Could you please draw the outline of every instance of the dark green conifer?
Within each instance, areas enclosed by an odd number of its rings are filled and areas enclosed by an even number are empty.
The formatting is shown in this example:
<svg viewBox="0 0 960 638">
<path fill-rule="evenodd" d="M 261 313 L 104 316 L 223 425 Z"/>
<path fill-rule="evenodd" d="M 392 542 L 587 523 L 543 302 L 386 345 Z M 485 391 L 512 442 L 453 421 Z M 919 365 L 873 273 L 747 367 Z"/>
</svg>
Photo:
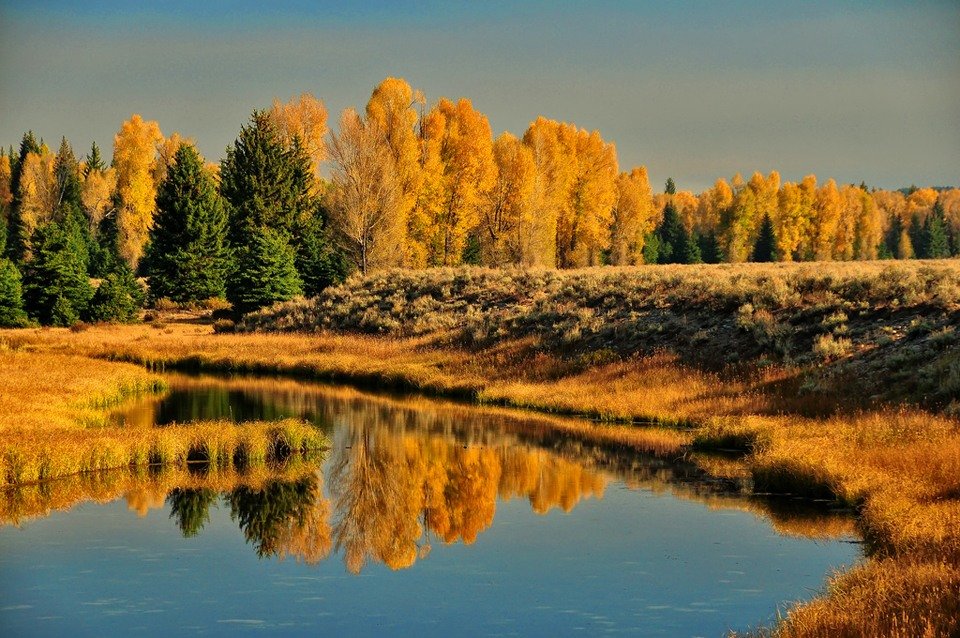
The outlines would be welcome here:
<svg viewBox="0 0 960 638">
<path fill-rule="evenodd" d="M 50 222 L 39 227 L 33 234 L 31 240 L 34 256 L 25 269 L 24 278 L 25 305 L 29 315 L 45 325 L 70 325 L 84 314 L 94 291 L 90 284 L 85 265 L 68 231 L 59 222 Z"/>
<path fill-rule="evenodd" d="M 138 321 L 140 310 L 143 306 L 145 299 L 144 289 L 134 276 L 133 270 L 122 260 L 117 265 L 116 270 L 108 275 L 101 282 L 90 302 L 87 314 L 88 319 L 95 322 L 132 323 Z"/>
<path fill-rule="evenodd" d="M 676 188 L 675 183 L 672 177 L 668 177 L 665 184 L 665 193 L 673 196 L 676 192 Z"/>
<path fill-rule="evenodd" d="M 768 214 L 765 214 L 762 221 L 758 237 L 754 245 L 751 261 L 756 262 L 772 262 L 776 261 L 776 240 L 774 228 L 772 220 Z"/>
<path fill-rule="evenodd" d="M 273 229 L 262 227 L 248 234 L 249 242 L 237 249 L 235 266 L 228 277 L 227 286 L 227 297 L 237 313 L 246 313 L 280 301 L 285 301 L 303 293 L 303 286 L 295 265 L 295 253 L 286 235 Z"/>
<path fill-rule="evenodd" d="M 230 264 L 230 256 L 226 246 L 227 214 L 212 178 L 204 168 L 202 159 L 192 145 L 184 144 L 177 151 L 174 162 L 158 189 L 157 204 L 146 260 L 146 268 L 150 281 L 150 290 L 152 299 L 168 298 L 178 302 L 200 301 L 215 297 L 224 297 L 226 293 L 225 283 Z"/>
<path fill-rule="evenodd" d="M 951 256 L 950 244 L 943 206 L 940 201 L 936 201 L 931 213 L 924 224 L 923 237 L 923 258 L 934 259 L 946 258 Z"/>
<path fill-rule="evenodd" d="M 914 257 L 919 259 L 926 258 L 926 250 L 924 244 L 925 240 L 923 224 L 918 214 L 914 213 L 911 218 L 911 221 L 908 230 L 908 234 L 914 253 Z"/>
<path fill-rule="evenodd" d="M 0 328 L 21 327 L 28 324 L 28 318 L 23 305 L 21 276 L 15 265 L 8 259 L 0 258 Z"/>
<path fill-rule="evenodd" d="M 699 248 L 686 229 L 675 207 L 672 202 L 665 205 L 663 218 L 656 231 L 659 238 L 658 263 L 664 264 L 675 263 L 695 263 L 700 260 Z"/>
<path fill-rule="evenodd" d="M 85 174 L 89 174 L 89 172 L 94 170 L 99 171 L 105 170 L 106 166 L 101 156 L 100 150 L 95 140 L 92 144 L 90 152 L 87 156 L 86 161 Z"/>
<path fill-rule="evenodd" d="M 719 263 L 723 260 L 722 248 L 715 231 L 712 230 L 707 233 L 699 236 L 698 242 L 700 251 L 702 263 L 714 264 Z"/>
</svg>

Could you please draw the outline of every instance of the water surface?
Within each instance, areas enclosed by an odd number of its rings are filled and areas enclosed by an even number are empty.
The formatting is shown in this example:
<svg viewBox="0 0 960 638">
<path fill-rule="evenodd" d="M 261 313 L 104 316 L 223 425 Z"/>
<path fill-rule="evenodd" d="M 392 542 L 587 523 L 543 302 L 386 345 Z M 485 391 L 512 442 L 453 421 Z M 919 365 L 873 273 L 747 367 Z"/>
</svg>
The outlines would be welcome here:
<svg viewBox="0 0 960 638">
<path fill-rule="evenodd" d="M 154 427 L 201 418 L 306 418 L 328 433 L 333 445 L 322 464 L 302 462 L 244 472 L 202 467 L 88 475 L 4 494 L 0 540 L 0 635 L 226 634 L 591 635 L 602 633 L 678 636 L 715 635 L 769 621 L 785 602 L 813 597 L 831 571 L 859 558 L 850 518 L 787 500 L 752 497 L 739 480 L 710 478 L 693 462 L 559 434 L 536 416 L 412 398 L 374 396 L 347 389 L 288 381 L 172 377 L 169 394 L 127 407 L 116 418 L 130 427 Z"/>
</svg>

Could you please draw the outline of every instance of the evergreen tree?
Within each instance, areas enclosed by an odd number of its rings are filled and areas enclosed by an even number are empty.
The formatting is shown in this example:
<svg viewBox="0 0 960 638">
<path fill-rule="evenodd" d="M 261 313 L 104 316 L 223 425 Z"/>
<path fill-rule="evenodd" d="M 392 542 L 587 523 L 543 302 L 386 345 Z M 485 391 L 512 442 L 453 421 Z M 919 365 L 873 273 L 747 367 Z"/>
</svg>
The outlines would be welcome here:
<svg viewBox="0 0 960 638">
<path fill-rule="evenodd" d="M 297 272 L 295 264 L 295 252 L 282 232 L 266 228 L 260 228 L 249 235 L 249 242 L 238 250 L 235 267 L 229 275 L 227 283 L 227 298 L 233 305 L 234 311 L 238 313 L 246 313 L 277 302 L 288 300 L 303 293 L 302 282 Z"/>
<path fill-rule="evenodd" d="M 91 146 L 91 150 L 86 159 L 85 175 L 94 170 L 99 171 L 105 171 L 106 166 L 101 156 L 100 150 L 96 142 L 94 141 Z"/>
<path fill-rule="evenodd" d="M 664 209 L 663 218 L 657 229 L 657 234 L 659 238 L 659 246 L 657 263 L 665 264 L 672 263 L 694 263 L 700 259 L 699 249 L 686 229 L 676 209 L 672 203 L 668 203 Z"/>
<path fill-rule="evenodd" d="M 938 200 L 934 206 L 924 225 L 923 240 L 923 248 L 924 258 L 935 259 L 951 257 L 951 250 L 943 206 Z"/>
<path fill-rule="evenodd" d="M 15 264 L 21 264 L 26 254 L 29 241 L 28 230 L 24 225 L 20 216 L 20 185 L 24 161 L 29 153 L 40 153 L 40 145 L 31 130 L 22 137 L 18 156 L 11 155 L 12 162 L 11 167 L 11 188 L 12 200 L 8 220 L 8 233 L 6 247 L 6 254 Z"/>
<path fill-rule="evenodd" d="M 901 241 L 903 236 L 903 223 L 901 218 L 898 214 L 892 213 L 890 217 L 889 227 L 885 235 L 883 244 L 884 248 L 882 253 L 889 256 L 888 258 L 897 259 L 902 253 Z"/>
<path fill-rule="evenodd" d="M 267 115 L 256 110 L 253 114 L 251 123 L 242 127 L 239 137 L 227 151 L 227 155 L 221 164 L 220 190 L 228 206 L 229 222 L 229 243 L 236 248 L 244 246 L 265 227 L 282 234 L 288 239 L 301 212 L 300 208 L 306 198 L 302 183 L 298 184 L 303 176 L 297 174 L 296 166 Z"/>
<path fill-rule="evenodd" d="M 227 215 L 213 180 L 204 168 L 202 159 L 192 145 L 184 144 L 177 151 L 174 162 L 158 189 L 157 206 L 144 266 L 150 279 L 151 296 L 155 299 L 166 297 L 178 302 L 202 301 L 209 298 L 226 296 L 225 282 L 230 263 L 226 242 Z"/>
<path fill-rule="evenodd" d="M 914 257 L 919 259 L 926 258 L 926 249 L 924 245 L 924 232 L 923 225 L 918 214 L 915 213 L 911 218 L 908 234 L 914 253 Z"/>
<path fill-rule="evenodd" d="M 698 241 L 702 263 L 714 264 L 723 262 L 723 254 L 721 245 L 715 231 L 711 230 L 710 232 L 699 236 Z"/>
<path fill-rule="evenodd" d="M 117 263 L 117 269 L 102 280 L 92 298 L 86 315 L 91 321 L 100 322 L 132 323 L 138 320 L 140 310 L 143 306 L 145 299 L 144 289 L 136 279 L 132 270 L 123 260 Z"/>
<path fill-rule="evenodd" d="M 672 177 L 668 177 L 665 184 L 665 193 L 671 195 L 675 195 L 676 191 L 675 183 Z"/>
<path fill-rule="evenodd" d="M 341 251 L 337 250 L 326 229 L 323 225 L 324 216 L 316 215 L 309 222 L 298 234 L 298 241 L 296 249 L 296 267 L 303 282 L 304 294 L 309 297 L 315 296 L 328 287 L 344 281 L 350 269 L 348 261 Z"/>
<path fill-rule="evenodd" d="M 58 196 L 53 219 L 60 223 L 67 234 L 71 243 L 71 250 L 81 257 L 85 271 L 89 269 L 89 255 L 91 246 L 94 242 L 90 232 L 90 223 L 84 211 L 82 199 L 82 186 L 79 175 L 79 167 L 70 145 L 63 137 L 54 164 L 54 173 Z"/>
<path fill-rule="evenodd" d="M 751 261 L 756 262 L 771 262 L 776 261 L 776 238 L 773 223 L 769 215 L 765 213 L 760 229 L 759 234 L 754 246 Z"/>
<path fill-rule="evenodd" d="M 0 327 L 22 327 L 28 325 L 28 318 L 24 310 L 22 294 L 22 283 L 20 274 L 15 265 L 8 259 L 0 258 Z"/>
<path fill-rule="evenodd" d="M 656 232 L 651 232 L 644 237 L 644 244 L 642 249 L 643 263 L 648 264 L 656 264 L 659 260 L 660 238 Z"/>
<path fill-rule="evenodd" d="M 60 223 L 50 222 L 38 228 L 31 239 L 35 256 L 28 265 L 24 274 L 26 308 L 30 315 L 45 325 L 72 325 L 85 311 L 93 293 L 81 255 L 77 251 L 68 231 Z"/>
<path fill-rule="evenodd" d="M 119 252 L 119 236 L 115 209 L 103 217 L 97 228 L 96 240 L 91 244 L 89 270 L 90 276 L 97 278 L 104 278 L 116 270 L 119 262 L 123 261 Z"/>
</svg>

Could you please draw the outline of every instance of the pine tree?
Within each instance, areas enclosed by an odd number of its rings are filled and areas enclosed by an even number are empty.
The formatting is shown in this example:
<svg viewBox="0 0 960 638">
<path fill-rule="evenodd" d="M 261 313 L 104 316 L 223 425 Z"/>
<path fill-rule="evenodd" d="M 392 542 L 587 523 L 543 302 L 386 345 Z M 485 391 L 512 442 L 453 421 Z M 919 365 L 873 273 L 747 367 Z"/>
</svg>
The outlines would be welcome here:
<svg viewBox="0 0 960 638">
<path fill-rule="evenodd" d="M 268 228 L 289 238 L 299 215 L 305 196 L 303 185 L 295 183 L 300 177 L 276 130 L 265 113 L 256 110 L 249 125 L 242 127 L 239 137 L 227 151 L 227 155 L 221 164 L 220 190 L 228 206 L 230 244 L 236 248 L 243 246 L 263 228 Z"/>
<path fill-rule="evenodd" d="M 920 259 L 926 258 L 926 248 L 924 245 L 924 232 L 923 225 L 918 214 L 914 214 L 911 218 L 911 220 L 907 234 L 914 252 L 914 257 Z"/>
<path fill-rule="evenodd" d="M 643 263 L 648 264 L 654 264 L 659 263 L 660 257 L 660 236 L 655 232 L 648 233 L 643 239 L 643 249 L 640 251 L 643 256 Z"/>
<path fill-rule="evenodd" d="M 938 200 L 934 206 L 924 225 L 923 240 L 923 246 L 924 258 L 933 259 L 947 258 L 951 256 L 950 246 L 943 206 Z"/>
<path fill-rule="evenodd" d="M 342 282 L 349 273 L 349 265 L 342 251 L 337 250 L 323 223 L 325 215 L 315 215 L 298 233 L 298 240 L 296 248 L 296 268 L 303 282 L 304 294 L 309 297 L 316 296 L 326 288 Z"/>
<path fill-rule="evenodd" d="M 157 210 L 151 232 L 145 267 L 150 280 L 150 290 L 152 299 L 168 298 L 178 302 L 202 301 L 209 298 L 226 296 L 225 282 L 230 263 L 226 242 L 227 215 L 213 180 L 204 168 L 202 159 L 192 145 L 184 144 L 177 151 L 174 164 L 168 169 L 166 177 L 159 187 L 157 197 Z"/>
<path fill-rule="evenodd" d="M 675 183 L 672 177 L 668 177 L 665 184 L 665 188 L 664 192 L 669 195 L 673 195 L 676 194 L 676 188 Z"/>
<path fill-rule="evenodd" d="M 659 238 L 659 245 L 657 263 L 665 264 L 672 263 L 694 263 L 700 259 L 699 249 L 686 229 L 676 209 L 672 203 L 668 203 L 664 209 L 663 218 L 656 232 Z"/>
<path fill-rule="evenodd" d="M 707 233 L 700 235 L 698 241 L 702 263 L 714 264 L 722 262 L 723 258 L 722 248 L 715 231 L 712 230 Z"/>
<path fill-rule="evenodd" d="M 90 321 L 101 322 L 132 323 L 138 320 L 140 310 L 143 306 L 145 299 L 144 289 L 136 279 L 132 270 L 123 260 L 117 263 L 117 269 L 102 280 L 91 300 L 86 316 Z"/>
<path fill-rule="evenodd" d="M 89 219 L 85 215 L 82 199 L 82 187 L 79 174 L 79 165 L 67 140 L 63 137 L 54 164 L 54 173 L 58 197 L 54 217 L 68 235 L 72 250 L 81 258 L 85 272 L 89 270 L 90 250 L 94 242 L 90 232 Z"/>
<path fill-rule="evenodd" d="M 27 266 L 25 274 L 25 300 L 28 314 L 45 325 L 71 325 L 85 312 L 93 293 L 81 255 L 77 251 L 68 231 L 60 223 L 50 222 L 38 228 L 33 234 L 31 240 L 35 256 Z"/>
<path fill-rule="evenodd" d="M 87 155 L 85 171 L 85 175 L 88 174 L 92 171 L 105 171 L 106 166 L 101 156 L 100 150 L 95 140 L 92 144 L 90 153 Z"/>
<path fill-rule="evenodd" d="M 238 250 L 235 267 L 227 279 L 227 298 L 233 305 L 234 311 L 238 313 L 246 313 L 277 302 L 288 300 L 303 293 L 302 282 L 297 272 L 295 264 L 295 253 L 287 238 L 282 232 L 267 228 L 261 228 L 249 234 L 249 242 Z"/>
<path fill-rule="evenodd" d="M 901 255 L 902 248 L 901 243 L 904 229 L 902 219 L 898 214 L 892 213 L 890 216 L 889 226 L 884 238 L 884 249 L 882 253 L 890 258 L 895 259 Z"/>
<path fill-rule="evenodd" d="M 15 265 L 8 259 L 0 258 L 0 327 L 22 327 L 28 325 L 28 318 L 23 306 L 22 285 L 20 274 Z"/>
<path fill-rule="evenodd" d="M 754 246 L 751 261 L 756 262 L 771 262 L 776 261 L 776 238 L 772 220 L 768 214 L 765 214 L 761 224 L 759 234 Z"/>
</svg>

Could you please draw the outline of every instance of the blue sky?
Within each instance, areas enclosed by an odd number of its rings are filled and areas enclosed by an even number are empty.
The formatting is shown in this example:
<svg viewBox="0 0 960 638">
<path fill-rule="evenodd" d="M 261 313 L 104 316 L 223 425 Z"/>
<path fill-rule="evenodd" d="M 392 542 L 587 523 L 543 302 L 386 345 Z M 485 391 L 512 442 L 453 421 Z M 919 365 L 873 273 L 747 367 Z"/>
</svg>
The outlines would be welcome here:
<svg viewBox="0 0 960 638">
<path fill-rule="evenodd" d="M 252 110 L 308 90 L 326 101 L 333 122 L 343 107 L 364 105 L 374 85 L 387 75 L 403 76 L 429 98 L 467 96 L 488 116 L 495 134 L 506 129 L 518 134 L 539 114 L 595 129 L 616 143 L 622 169 L 645 163 L 655 184 L 673 176 L 681 188 L 701 190 L 719 176 L 776 169 L 793 181 L 808 173 L 889 188 L 912 184 L 960 184 L 960 2 L 383 2 L 85 2 L 0 0 L 0 143 L 14 145 L 28 128 L 53 141 L 64 135 L 83 150 L 95 139 L 108 152 L 120 123 L 134 111 L 159 122 L 165 134 L 177 131 L 194 138 L 210 160 L 218 160 Z"/>
</svg>

